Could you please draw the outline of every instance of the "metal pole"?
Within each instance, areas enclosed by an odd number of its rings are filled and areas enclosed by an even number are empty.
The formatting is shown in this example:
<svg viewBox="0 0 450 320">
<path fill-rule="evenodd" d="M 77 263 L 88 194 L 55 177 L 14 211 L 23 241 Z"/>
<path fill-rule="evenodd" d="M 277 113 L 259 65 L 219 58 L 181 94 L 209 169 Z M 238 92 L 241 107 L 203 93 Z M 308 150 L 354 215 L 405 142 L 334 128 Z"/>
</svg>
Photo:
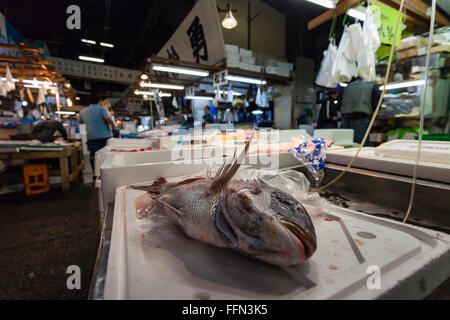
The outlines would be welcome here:
<svg viewBox="0 0 450 320">
<path fill-rule="evenodd" d="M 251 45 L 249 44 L 251 44 L 250 40 L 251 30 L 251 11 L 250 13 L 251 7 L 250 0 L 248 0 L 248 50 L 250 50 Z"/>
</svg>

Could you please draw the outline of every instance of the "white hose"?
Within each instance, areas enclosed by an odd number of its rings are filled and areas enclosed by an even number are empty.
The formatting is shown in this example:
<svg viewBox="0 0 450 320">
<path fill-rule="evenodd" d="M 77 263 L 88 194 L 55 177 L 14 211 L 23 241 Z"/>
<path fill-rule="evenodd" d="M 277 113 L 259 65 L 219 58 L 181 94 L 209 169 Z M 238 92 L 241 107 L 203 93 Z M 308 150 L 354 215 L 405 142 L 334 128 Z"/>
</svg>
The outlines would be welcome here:
<svg viewBox="0 0 450 320">
<path fill-rule="evenodd" d="M 425 73 L 424 84 L 423 97 L 421 102 L 420 111 L 420 125 L 418 143 L 418 149 L 413 171 L 413 178 L 411 190 L 410 197 L 409 205 L 403 222 L 406 222 L 411 212 L 412 207 L 415 195 L 416 187 L 417 173 L 417 169 L 420 159 L 421 155 L 422 141 L 423 128 L 424 124 L 424 110 L 426 98 L 428 82 L 428 77 L 430 56 L 430 52 L 433 41 L 432 41 L 434 29 L 435 14 L 436 6 L 436 0 L 432 0 L 432 7 L 430 23 L 430 27 L 428 41 L 428 45 L 426 59 Z"/>
</svg>

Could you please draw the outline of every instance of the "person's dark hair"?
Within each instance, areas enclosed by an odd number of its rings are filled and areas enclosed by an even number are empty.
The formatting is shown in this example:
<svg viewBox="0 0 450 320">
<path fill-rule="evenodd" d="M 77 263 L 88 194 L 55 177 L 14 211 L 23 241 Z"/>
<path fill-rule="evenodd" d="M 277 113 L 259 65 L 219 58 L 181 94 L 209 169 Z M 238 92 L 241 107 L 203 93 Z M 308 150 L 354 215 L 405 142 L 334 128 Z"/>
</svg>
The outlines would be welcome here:
<svg viewBox="0 0 450 320">
<path fill-rule="evenodd" d="M 205 108 L 209 111 L 210 111 L 210 107 L 209 106 L 205 106 Z"/>
<path fill-rule="evenodd" d="M 88 102 L 89 106 L 91 104 L 96 104 L 101 100 L 102 100 L 100 96 L 99 95 L 95 93 L 91 93 L 88 97 Z"/>
</svg>

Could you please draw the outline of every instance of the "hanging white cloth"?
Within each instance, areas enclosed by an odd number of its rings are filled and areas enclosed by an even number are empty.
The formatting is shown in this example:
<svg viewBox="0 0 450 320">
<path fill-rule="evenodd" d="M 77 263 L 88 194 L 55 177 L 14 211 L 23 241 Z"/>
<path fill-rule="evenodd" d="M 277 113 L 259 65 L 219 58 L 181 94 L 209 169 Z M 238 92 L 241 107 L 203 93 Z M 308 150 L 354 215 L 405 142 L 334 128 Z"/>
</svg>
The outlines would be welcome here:
<svg viewBox="0 0 450 320">
<path fill-rule="evenodd" d="M 259 86 L 257 89 L 257 93 L 255 101 L 255 104 L 260 107 L 263 105 L 262 97 L 261 93 L 261 89 Z"/>
<path fill-rule="evenodd" d="M 172 106 L 177 109 L 179 109 L 179 108 L 176 97 L 174 95 L 172 102 Z"/>
<path fill-rule="evenodd" d="M 19 91 L 20 100 L 22 101 L 25 100 L 25 89 L 23 86 Z"/>
<path fill-rule="evenodd" d="M 231 83 L 230 81 L 228 88 L 227 95 L 227 102 L 232 103 L 233 101 L 233 93 Z"/>
<path fill-rule="evenodd" d="M 36 100 L 36 104 L 39 105 L 45 102 L 45 99 L 46 89 L 45 89 L 43 84 L 42 84 L 38 91 L 38 95 Z"/>
<path fill-rule="evenodd" d="M 7 90 L 7 85 L 5 81 L 0 80 L 0 96 L 6 96 L 8 91 Z"/>
<path fill-rule="evenodd" d="M 7 92 L 14 90 L 15 90 L 15 82 L 14 84 L 13 78 L 11 72 L 9 68 L 9 66 L 7 63 L 6 70 L 6 88 Z"/>
</svg>

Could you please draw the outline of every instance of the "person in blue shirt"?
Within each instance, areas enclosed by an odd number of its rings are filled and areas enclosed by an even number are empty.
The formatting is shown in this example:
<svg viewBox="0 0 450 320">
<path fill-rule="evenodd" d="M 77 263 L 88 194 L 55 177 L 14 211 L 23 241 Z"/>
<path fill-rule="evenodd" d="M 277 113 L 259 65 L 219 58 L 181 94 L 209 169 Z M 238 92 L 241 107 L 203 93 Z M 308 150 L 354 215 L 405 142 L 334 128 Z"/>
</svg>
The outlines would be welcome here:
<svg viewBox="0 0 450 320">
<path fill-rule="evenodd" d="M 207 105 L 204 109 L 203 124 L 208 123 L 214 123 L 214 119 L 210 112 L 210 107 L 208 106 Z"/>
<path fill-rule="evenodd" d="M 86 124 L 87 138 L 87 147 L 90 153 L 90 159 L 92 168 L 94 171 L 95 154 L 96 152 L 106 146 L 107 140 L 113 136 L 111 129 L 115 131 L 118 130 L 117 126 L 107 108 L 101 105 L 98 98 L 94 93 L 90 97 L 90 105 L 86 108 L 82 109 L 79 116 L 79 124 Z"/>
</svg>

